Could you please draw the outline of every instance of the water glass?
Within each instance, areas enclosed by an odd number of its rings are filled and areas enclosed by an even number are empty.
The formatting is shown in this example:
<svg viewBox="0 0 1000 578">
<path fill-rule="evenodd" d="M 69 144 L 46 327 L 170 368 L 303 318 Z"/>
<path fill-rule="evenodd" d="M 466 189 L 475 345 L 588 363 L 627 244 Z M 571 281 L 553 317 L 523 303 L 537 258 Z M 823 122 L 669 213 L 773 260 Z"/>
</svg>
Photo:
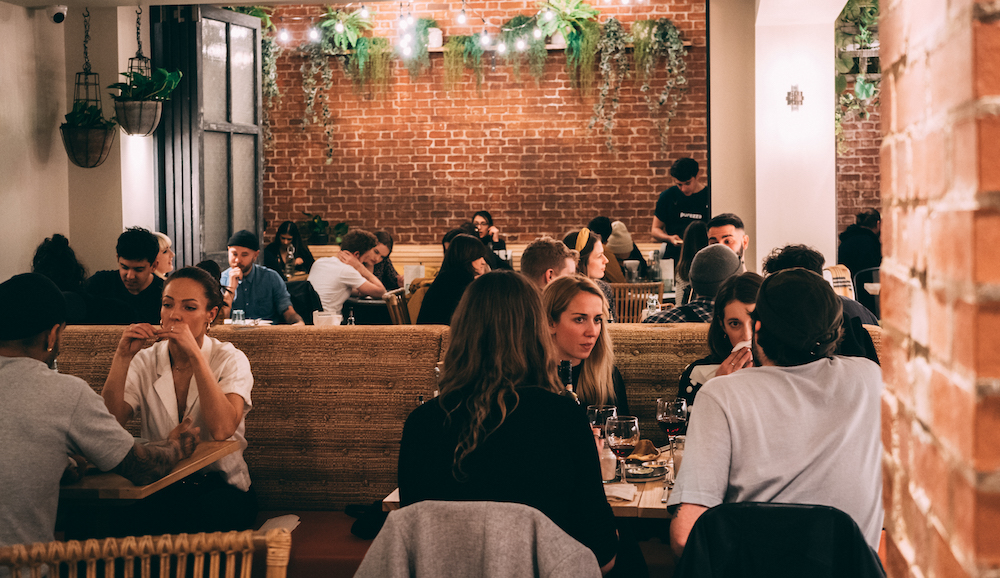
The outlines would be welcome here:
<svg viewBox="0 0 1000 578">
<path fill-rule="evenodd" d="M 233 310 L 231 314 L 232 324 L 235 325 L 241 325 L 245 324 L 245 314 L 244 310 Z"/>
</svg>

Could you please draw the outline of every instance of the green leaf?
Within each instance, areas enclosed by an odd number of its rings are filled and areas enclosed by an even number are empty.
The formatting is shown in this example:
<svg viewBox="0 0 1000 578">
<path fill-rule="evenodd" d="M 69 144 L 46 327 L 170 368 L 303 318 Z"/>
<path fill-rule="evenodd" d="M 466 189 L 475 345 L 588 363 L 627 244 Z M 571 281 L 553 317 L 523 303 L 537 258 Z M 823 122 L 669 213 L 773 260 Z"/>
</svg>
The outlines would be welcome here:
<svg viewBox="0 0 1000 578">
<path fill-rule="evenodd" d="M 866 101 L 870 99 L 874 96 L 875 88 L 874 84 L 866 81 L 863 76 L 860 75 L 856 78 L 854 91 L 855 95 L 859 100 Z"/>
<path fill-rule="evenodd" d="M 835 94 L 839 95 L 841 93 L 846 89 L 847 83 L 847 78 L 837 73 L 835 76 Z"/>
</svg>

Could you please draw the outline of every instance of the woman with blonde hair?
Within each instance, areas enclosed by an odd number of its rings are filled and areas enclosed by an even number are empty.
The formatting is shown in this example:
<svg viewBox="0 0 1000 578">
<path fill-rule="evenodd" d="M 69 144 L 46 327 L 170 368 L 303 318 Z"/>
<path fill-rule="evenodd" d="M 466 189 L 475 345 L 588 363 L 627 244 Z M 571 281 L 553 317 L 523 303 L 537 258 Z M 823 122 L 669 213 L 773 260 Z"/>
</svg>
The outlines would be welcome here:
<svg viewBox="0 0 1000 578">
<path fill-rule="evenodd" d="M 607 327 L 608 305 L 603 293 L 593 280 L 581 274 L 558 278 L 547 286 L 543 295 L 543 307 L 547 315 L 557 361 L 569 361 L 572 366 L 573 385 L 582 405 L 617 405 L 618 415 L 630 415 L 623 378 L 615 366 L 613 348 Z"/>
<path fill-rule="evenodd" d="M 172 249 L 172 242 L 166 234 L 159 232 L 152 232 L 157 239 L 159 246 L 159 252 L 154 267 L 154 274 L 164 280 L 174 269 L 174 261 L 175 253 Z"/>
<path fill-rule="evenodd" d="M 597 449 L 586 416 L 574 401 L 558 393 L 563 389 L 558 380 L 545 318 L 537 289 L 522 275 L 506 271 L 487 273 L 469 284 L 452 318 L 450 345 L 445 358 L 439 397 L 413 410 L 403 428 L 398 467 L 401 506 L 427 500 L 514 502 L 524 504 L 541 511 L 568 534 L 592 550 L 605 573 L 614 565 L 618 544 L 614 517 L 603 491 Z M 538 472 L 558 472 L 559 478 L 573 480 L 572 484 L 539 484 Z"/>
<path fill-rule="evenodd" d="M 614 297 L 610 284 L 603 280 L 609 260 L 605 254 L 604 241 L 600 234 L 594 232 L 587 228 L 583 228 L 567 235 L 562 241 L 571 249 L 575 249 L 579 254 L 579 259 L 576 268 L 576 272 L 593 280 L 603 293 L 609 305 L 609 314 L 606 318 L 608 322 L 614 322 Z"/>
</svg>

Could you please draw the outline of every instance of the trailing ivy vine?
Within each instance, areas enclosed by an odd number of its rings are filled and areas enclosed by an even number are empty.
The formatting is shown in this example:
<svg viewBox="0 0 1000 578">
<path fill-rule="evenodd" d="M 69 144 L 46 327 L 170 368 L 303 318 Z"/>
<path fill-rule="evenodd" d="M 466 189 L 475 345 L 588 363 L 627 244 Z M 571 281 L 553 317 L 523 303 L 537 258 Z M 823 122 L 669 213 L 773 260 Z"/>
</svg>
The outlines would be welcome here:
<svg viewBox="0 0 1000 578">
<path fill-rule="evenodd" d="M 397 42 L 397 52 L 405 64 L 409 72 L 412 81 L 422 73 L 430 68 L 430 60 L 427 48 L 428 40 L 428 29 L 437 27 L 436 20 L 425 18 L 419 18 L 412 28 L 400 26 L 399 37 L 399 42 Z"/>
<path fill-rule="evenodd" d="M 505 43 L 508 49 L 503 56 L 503 61 L 512 67 L 516 81 L 520 82 L 520 75 L 521 67 L 526 60 L 531 74 L 538 85 L 544 77 L 544 68 L 548 53 L 543 36 L 536 38 L 529 32 L 535 28 L 537 16 L 518 15 L 501 25 L 500 41 Z M 515 48 L 519 40 L 527 44 L 523 50 Z"/>
<path fill-rule="evenodd" d="M 611 18 L 603 25 L 603 34 L 597 46 L 601 56 L 599 71 L 603 80 L 599 93 L 599 100 L 594 106 L 594 114 L 587 127 L 592 129 L 600 121 L 602 131 L 606 136 L 606 145 L 609 151 L 615 152 L 612 131 L 615 125 L 615 119 L 619 106 L 621 84 L 631 74 L 625 46 L 631 40 L 619 20 Z"/>
<path fill-rule="evenodd" d="M 483 79 L 482 58 L 484 51 L 478 35 L 469 36 L 459 35 L 457 36 L 450 36 L 446 44 L 443 57 L 445 72 L 444 84 L 446 90 L 452 90 L 462 79 L 466 69 L 470 70 L 475 78 L 477 94 L 481 96 Z"/>
<path fill-rule="evenodd" d="M 685 75 L 686 69 L 685 57 L 687 52 L 683 45 L 679 31 L 669 19 L 661 18 L 657 20 L 644 20 L 635 22 L 632 27 L 632 31 L 636 69 L 642 81 L 641 90 L 658 131 L 662 150 L 666 150 L 669 122 L 676 114 L 676 110 L 687 82 Z M 650 93 L 658 65 L 662 59 L 666 64 L 666 80 L 655 100 Z"/>
</svg>

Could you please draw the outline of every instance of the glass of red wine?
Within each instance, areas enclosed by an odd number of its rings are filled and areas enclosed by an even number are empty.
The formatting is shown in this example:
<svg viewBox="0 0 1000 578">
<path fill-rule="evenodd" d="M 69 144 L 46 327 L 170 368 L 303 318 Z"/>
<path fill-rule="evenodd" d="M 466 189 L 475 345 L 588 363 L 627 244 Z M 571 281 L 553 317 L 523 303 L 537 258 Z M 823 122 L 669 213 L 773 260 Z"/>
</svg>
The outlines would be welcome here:
<svg viewBox="0 0 1000 578">
<path fill-rule="evenodd" d="M 587 408 L 587 414 L 589 422 L 599 437 L 603 438 L 605 426 L 607 419 L 617 416 L 617 407 L 614 405 L 589 405 Z"/>
<path fill-rule="evenodd" d="M 625 482 L 625 458 L 632 453 L 639 440 L 639 429 L 638 418 L 633 416 L 608 417 L 605 426 L 605 434 L 608 445 L 619 461 L 621 470 L 621 480 Z"/>
<path fill-rule="evenodd" d="M 676 398 L 658 398 L 656 415 L 658 423 L 661 429 L 667 436 L 669 441 L 672 441 L 675 436 L 685 434 L 687 425 L 687 405 L 685 399 L 678 397 Z"/>
</svg>

